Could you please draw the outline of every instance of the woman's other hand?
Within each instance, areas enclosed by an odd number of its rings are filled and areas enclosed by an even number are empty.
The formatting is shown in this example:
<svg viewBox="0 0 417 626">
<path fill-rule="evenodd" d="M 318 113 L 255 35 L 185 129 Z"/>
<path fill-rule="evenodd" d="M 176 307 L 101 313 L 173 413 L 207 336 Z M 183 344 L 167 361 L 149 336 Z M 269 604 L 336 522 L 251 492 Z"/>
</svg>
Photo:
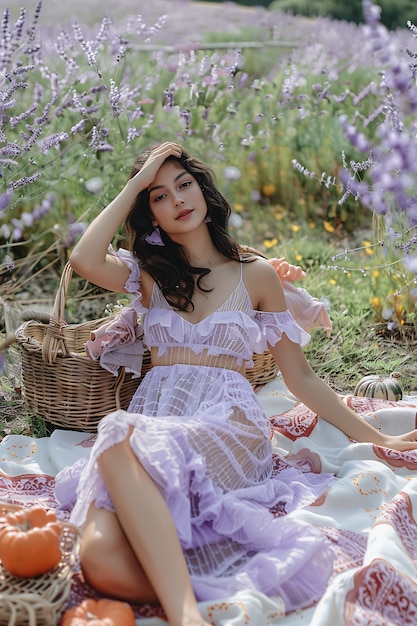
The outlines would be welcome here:
<svg viewBox="0 0 417 626">
<path fill-rule="evenodd" d="M 292 282 L 303 279 L 306 275 L 304 271 L 300 266 L 296 266 L 291 264 L 286 261 L 285 257 L 276 258 L 268 259 L 269 263 L 274 267 L 279 277 L 283 281 L 287 281 Z"/>
</svg>

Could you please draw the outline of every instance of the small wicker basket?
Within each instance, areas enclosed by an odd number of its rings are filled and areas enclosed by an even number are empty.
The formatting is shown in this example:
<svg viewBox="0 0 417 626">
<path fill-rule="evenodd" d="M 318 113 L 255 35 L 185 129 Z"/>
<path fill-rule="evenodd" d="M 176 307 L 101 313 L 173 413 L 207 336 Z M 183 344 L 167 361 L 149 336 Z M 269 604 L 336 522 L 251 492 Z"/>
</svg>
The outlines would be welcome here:
<svg viewBox="0 0 417 626">
<path fill-rule="evenodd" d="M 101 367 L 98 361 L 93 360 L 85 353 L 85 344 L 91 333 L 113 318 L 108 317 L 77 324 L 67 324 L 64 320 L 64 310 L 72 273 L 71 264 L 66 264 L 48 323 L 32 320 L 23 323 L 16 331 L 16 338 L 21 354 L 22 380 L 22 392 L 25 403 L 29 410 L 40 416 L 50 423 L 61 428 L 94 432 L 99 422 L 104 416 L 118 408 L 126 409 L 142 378 L 151 367 L 149 351 L 144 354 L 141 377 L 134 378 L 122 368 L 117 377 Z M 253 355 L 254 366 L 246 370 L 246 377 L 253 386 L 264 384 L 275 377 L 278 370 L 274 360 L 269 351 Z"/>
<path fill-rule="evenodd" d="M 0 566 L 0 626 L 56 626 L 70 593 L 73 571 L 76 563 L 79 539 L 79 531 L 75 526 L 67 522 L 60 521 L 61 529 L 61 543 L 62 557 L 60 563 L 49 573 L 32 578 L 20 578 L 12 576 Z M 0 503 L 0 515 L 23 509 L 22 507 L 5 503 Z"/>
</svg>

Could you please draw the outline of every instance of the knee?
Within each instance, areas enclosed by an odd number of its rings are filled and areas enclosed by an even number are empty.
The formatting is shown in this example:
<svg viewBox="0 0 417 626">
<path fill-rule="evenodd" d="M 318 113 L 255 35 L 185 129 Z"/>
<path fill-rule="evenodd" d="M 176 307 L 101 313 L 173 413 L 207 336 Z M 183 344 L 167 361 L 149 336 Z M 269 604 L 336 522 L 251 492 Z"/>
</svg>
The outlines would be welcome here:
<svg viewBox="0 0 417 626">
<path fill-rule="evenodd" d="M 127 436 L 119 442 L 111 446 L 102 452 L 97 459 L 97 464 L 101 474 L 109 472 L 111 476 L 114 472 L 114 467 L 124 460 L 127 454 L 131 453 L 130 444 L 130 438 L 133 427 L 130 427 Z"/>
</svg>

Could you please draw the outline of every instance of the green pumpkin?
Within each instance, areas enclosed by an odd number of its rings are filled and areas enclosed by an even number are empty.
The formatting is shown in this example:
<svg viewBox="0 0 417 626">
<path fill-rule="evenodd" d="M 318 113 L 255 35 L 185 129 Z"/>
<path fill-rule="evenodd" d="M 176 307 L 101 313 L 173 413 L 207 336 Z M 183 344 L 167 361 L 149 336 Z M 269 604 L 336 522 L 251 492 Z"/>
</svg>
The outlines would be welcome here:
<svg viewBox="0 0 417 626">
<path fill-rule="evenodd" d="M 397 401 L 402 399 L 403 393 L 400 385 L 398 381 L 398 375 L 394 373 L 389 376 L 381 375 L 368 375 L 362 378 L 356 386 L 354 393 L 355 396 L 376 398 L 393 401 Z"/>
</svg>

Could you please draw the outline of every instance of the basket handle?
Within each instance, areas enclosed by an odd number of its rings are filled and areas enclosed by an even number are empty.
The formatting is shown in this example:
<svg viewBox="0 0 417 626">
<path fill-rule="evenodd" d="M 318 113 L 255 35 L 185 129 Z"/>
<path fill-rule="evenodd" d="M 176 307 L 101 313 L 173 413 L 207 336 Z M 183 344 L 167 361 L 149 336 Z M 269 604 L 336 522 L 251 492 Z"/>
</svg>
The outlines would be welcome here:
<svg viewBox="0 0 417 626">
<path fill-rule="evenodd" d="M 64 311 L 68 292 L 73 272 L 71 265 L 67 262 L 62 273 L 59 288 L 57 292 L 44 339 L 42 345 L 42 357 L 45 363 L 54 364 L 59 353 L 66 357 L 70 355 L 62 330 L 66 323 L 64 319 Z"/>
<path fill-rule="evenodd" d="M 120 394 L 125 378 L 126 370 L 125 372 L 125 367 L 122 366 L 119 371 L 114 385 L 115 393 L 116 409 L 121 409 L 121 401 Z"/>
</svg>

